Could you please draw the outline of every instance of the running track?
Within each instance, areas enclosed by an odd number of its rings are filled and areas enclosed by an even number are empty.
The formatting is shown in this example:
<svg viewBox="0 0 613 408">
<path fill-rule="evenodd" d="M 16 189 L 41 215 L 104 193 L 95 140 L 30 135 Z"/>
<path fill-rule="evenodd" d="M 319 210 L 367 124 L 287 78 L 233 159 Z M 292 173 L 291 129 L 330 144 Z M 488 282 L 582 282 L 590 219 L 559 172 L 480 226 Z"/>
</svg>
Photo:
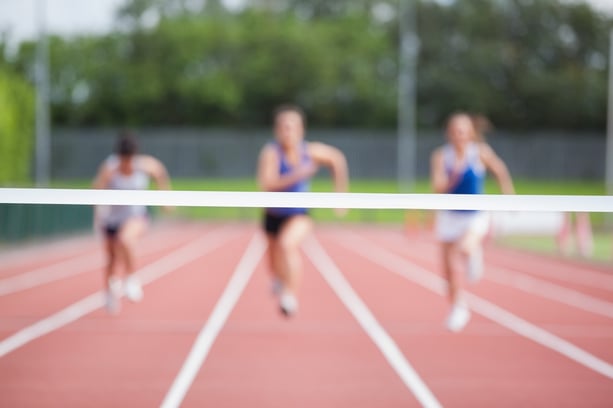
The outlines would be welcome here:
<svg viewBox="0 0 613 408">
<path fill-rule="evenodd" d="M 94 236 L 0 253 L 0 407 L 106 407 L 110 406 L 163 407 L 376 407 L 441 406 L 457 407 L 524 406 L 613 407 L 613 271 L 489 246 L 486 253 L 486 279 L 468 290 L 473 319 L 461 334 L 446 333 L 442 323 L 448 310 L 439 271 L 437 247 L 428 233 L 403 234 L 398 228 L 318 226 L 314 238 L 305 245 L 305 271 L 299 315 L 288 321 L 279 314 L 269 287 L 263 240 L 255 226 L 240 224 L 171 224 L 154 227 L 139 247 L 139 272 L 146 283 L 144 301 L 133 305 L 124 300 L 120 316 L 108 316 L 101 308 L 101 252 Z"/>
</svg>

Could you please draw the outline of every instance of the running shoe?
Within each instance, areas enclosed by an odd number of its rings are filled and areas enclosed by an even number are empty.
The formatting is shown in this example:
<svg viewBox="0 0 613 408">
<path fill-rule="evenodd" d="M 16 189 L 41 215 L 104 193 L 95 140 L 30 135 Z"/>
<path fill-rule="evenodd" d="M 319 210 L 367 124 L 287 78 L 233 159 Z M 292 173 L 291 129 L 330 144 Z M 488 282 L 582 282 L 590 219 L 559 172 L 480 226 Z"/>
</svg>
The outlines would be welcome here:
<svg viewBox="0 0 613 408">
<path fill-rule="evenodd" d="M 450 331 L 454 332 L 458 332 L 462 330 L 466 325 L 470 319 L 470 312 L 467 306 L 462 303 L 458 303 L 452 307 L 452 309 L 448 317 L 446 322 L 446 326 Z"/>
<path fill-rule="evenodd" d="M 280 304 L 280 309 L 283 314 L 288 317 L 293 315 L 297 312 L 298 306 L 298 302 L 295 296 L 288 292 L 284 292 L 281 296 L 279 306 Z"/>
<path fill-rule="evenodd" d="M 119 313 L 120 311 L 120 299 L 114 294 L 112 290 L 106 290 L 104 295 L 105 299 L 104 298 L 105 304 L 105 308 L 109 314 L 115 315 Z"/>
<path fill-rule="evenodd" d="M 129 276 L 125 281 L 124 290 L 125 295 L 130 301 L 134 302 L 138 302 L 142 300 L 144 295 L 143 296 L 143 291 L 140 282 L 137 277 L 133 276 Z"/>
</svg>

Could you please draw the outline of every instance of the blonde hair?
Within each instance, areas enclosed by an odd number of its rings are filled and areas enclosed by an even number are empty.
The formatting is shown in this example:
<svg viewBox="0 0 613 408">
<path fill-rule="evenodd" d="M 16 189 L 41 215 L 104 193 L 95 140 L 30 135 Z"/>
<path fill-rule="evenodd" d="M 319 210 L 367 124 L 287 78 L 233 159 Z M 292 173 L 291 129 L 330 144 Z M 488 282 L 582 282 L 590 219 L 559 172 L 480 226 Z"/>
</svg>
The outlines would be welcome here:
<svg viewBox="0 0 613 408">
<path fill-rule="evenodd" d="M 472 122 L 475 132 L 475 140 L 479 142 L 486 142 L 486 135 L 494 129 L 493 124 L 485 115 L 481 114 L 473 114 L 469 116 Z"/>
</svg>

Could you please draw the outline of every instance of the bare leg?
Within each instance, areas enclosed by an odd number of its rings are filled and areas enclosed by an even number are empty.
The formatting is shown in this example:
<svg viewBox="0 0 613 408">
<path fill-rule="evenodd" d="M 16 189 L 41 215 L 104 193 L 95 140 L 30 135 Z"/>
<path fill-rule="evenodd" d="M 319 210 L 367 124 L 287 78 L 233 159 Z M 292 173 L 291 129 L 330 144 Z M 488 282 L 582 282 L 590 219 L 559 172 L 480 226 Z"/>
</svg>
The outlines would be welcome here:
<svg viewBox="0 0 613 408">
<path fill-rule="evenodd" d="M 105 239 L 105 250 L 107 257 L 107 262 L 105 268 L 104 285 L 107 290 L 110 290 L 110 283 L 111 279 L 116 277 L 117 273 L 116 269 L 118 256 L 117 251 L 116 239 L 107 237 Z"/>
<path fill-rule="evenodd" d="M 593 237 L 591 225 L 590 217 L 589 213 L 576 213 L 576 231 L 578 248 L 580 253 L 583 257 L 590 257 L 593 253 Z"/>
<path fill-rule="evenodd" d="M 449 330 L 456 332 L 462 330 L 470 318 L 470 313 L 463 299 L 459 283 L 457 274 L 454 267 L 454 256 L 460 248 L 456 243 L 443 243 L 443 265 L 448 284 L 448 294 L 451 305 L 451 309 L 446 321 L 446 325 Z"/>
<path fill-rule="evenodd" d="M 147 227 L 147 220 L 143 217 L 135 217 L 127 221 L 123 224 L 118 237 L 118 246 L 124 262 L 127 276 L 124 286 L 126 297 L 133 302 L 137 302 L 141 300 L 143 296 L 142 288 L 140 283 L 134 275 L 135 270 L 134 253 L 134 246 L 138 238 L 143 234 Z"/>
<path fill-rule="evenodd" d="M 305 215 L 292 216 L 284 225 L 276 238 L 272 240 L 270 256 L 273 275 L 279 278 L 282 284 L 279 302 L 281 310 L 285 315 L 291 315 L 295 313 L 298 307 L 297 295 L 302 275 L 302 256 L 300 252 L 300 247 L 303 241 L 312 229 L 312 222 L 310 218 Z"/>
<path fill-rule="evenodd" d="M 564 255 L 569 255 L 571 249 L 570 245 L 571 223 L 571 213 L 563 213 L 564 219 L 563 224 L 556 237 L 556 241 L 559 252 Z"/>
<path fill-rule="evenodd" d="M 137 240 L 142 236 L 146 229 L 148 222 L 144 217 L 136 217 L 126 221 L 122 226 L 118 236 L 118 248 L 125 266 L 126 274 L 130 275 L 134 273 L 135 269 L 134 258 L 134 246 Z"/>
<path fill-rule="evenodd" d="M 312 230 L 313 224 L 311 219 L 305 215 L 299 215 L 291 218 L 282 228 L 277 241 L 276 262 L 278 269 L 278 273 L 282 278 L 286 290 L 296 295 L 299 287 L 302 276 L 302 266 L 303 268 L 302 256 L 300 252 L 300 247 L 303 241 Z"/>
<path fill-rule="evenodd" d="M 442 246 L 443 270 L 448 284 L 448 297 L 451 304 L 454 305 L 459 299 L 459 286 L 456 275 L 453 269 L 453 263 L 454 243 L 444 242 Z"/>
<path fill-rule="evenodd" d="M 105 293 L 105 306 L 108 312 L 112 314 L 117 314 L 120 309 L 120 304 L 118 296 L 119 285 L 120 283 L 117 277 L 117 268 L 119 251 L 116 237 L 109 237 L 107 236 L 105 240 L 105 250 L 107 257 L 107 263 L 105 267 L 104 281 Z"/>
</svg>

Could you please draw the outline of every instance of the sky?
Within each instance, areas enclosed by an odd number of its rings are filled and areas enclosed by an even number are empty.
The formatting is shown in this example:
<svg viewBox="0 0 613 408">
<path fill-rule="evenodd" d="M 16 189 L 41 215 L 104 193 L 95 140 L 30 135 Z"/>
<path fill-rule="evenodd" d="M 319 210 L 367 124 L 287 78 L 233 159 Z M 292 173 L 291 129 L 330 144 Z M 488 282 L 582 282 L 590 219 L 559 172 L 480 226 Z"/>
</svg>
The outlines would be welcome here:
<svg viewBox="0 0 613 408">
<path fill-rule="evenodd" d="M 113 27 L 114 12 L 124 0 L 0 0 L 0 32 L 8 32 L 13 43 L 29 38 L 35 37 L 37 30 L 36 4 L 46 4 L 46 10 L 45 17 L 49 31 L 58 34 L 66 34 L 90 32 L 104 32 Z M 579 1 L 586 1 L 593 4 L 598 9 L 613 14 L 613 0 L 563 0 L 568 2 Z M 224 0 L 230 7 L 239 5 L 245 0 Z"/>
</svg>

